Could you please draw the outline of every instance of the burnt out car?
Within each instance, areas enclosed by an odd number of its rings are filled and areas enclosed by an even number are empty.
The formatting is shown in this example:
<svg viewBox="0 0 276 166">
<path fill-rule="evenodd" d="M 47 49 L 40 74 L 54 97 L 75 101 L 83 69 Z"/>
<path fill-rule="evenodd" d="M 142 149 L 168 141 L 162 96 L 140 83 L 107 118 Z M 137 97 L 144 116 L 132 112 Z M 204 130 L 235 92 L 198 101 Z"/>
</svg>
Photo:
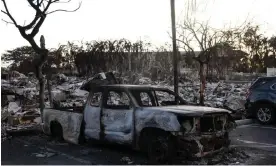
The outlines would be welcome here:
<svg viewBox="0 0 276 166">
<path fill-rule="evenodd" d="M 166 88 L 150 86 L 128 85 L 105 85 L 99 86 L 92 89 L 82 113 L 69 109 L 57 110 L 59 109 L 45 109 L 43 115 L 44 123 L 43 128 L 45 133 L 64 138 L 67 142 L 77 143 L 81 140 L 92 141 L 97 140 L 127 145 L 131 146 L 134 149 L 143 151 L 147 153 L 151 163 L 165 163 L 173 158 L 177 156 L 192 157 L 201 157 L 228 147 L 230 142 L 228 134 L 235 126 L 235 122 L 231 119 L 230 112 L 224 109 L 186 105 L 189 104 L 172 91 Z M 176 105 L 175 98 L 179 101 L 179 105 Z"/>
</svg>

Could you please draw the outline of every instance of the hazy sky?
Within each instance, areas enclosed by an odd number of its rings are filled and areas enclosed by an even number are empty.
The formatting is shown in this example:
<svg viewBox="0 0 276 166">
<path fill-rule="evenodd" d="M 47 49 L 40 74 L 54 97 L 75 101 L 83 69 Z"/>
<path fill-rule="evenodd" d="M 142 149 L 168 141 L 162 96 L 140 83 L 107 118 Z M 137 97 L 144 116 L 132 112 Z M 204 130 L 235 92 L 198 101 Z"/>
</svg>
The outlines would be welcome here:
<svg viewBox="0 0 276 166">
<path fill-rule="evenodd" d="M 55 13 L 48 16 L 36 38 L 37 42 L 41 33 L 45 36 L 47 48 L 57 47 L 59 43 L 66 43 L 66 41 L 82 40 L 87 41 L 101 39 L 113 39 L 126 38 L 134 41 L 138 39 L 146 39 L 151 41 L 156 45 L 171 41 L 167 33 L 171 31 L 170 6 L 170 0 L 82 0 L 82 6 L 76 13 Z M 275 32 L 276 28 L 276 22 L 275 20 L 276 12 L 275 8 L 276 4 L 276 0 L 196 0 L 197 4 L 205 4 L 204 11 L 198 13 L 199 19 L 205 20 L 210 18 L 210 24 L 215 27 L 220 27 L 231 22 L 231 24 L 238 24 L 245 20 L 249 13 L 249 18 L 253 20 L 257 24 L 261 24 L 264 31 L 269 35 Z M 2 21 L 0 24 L 0 53 L 2 54 L 5 50 L 10 49 L 28 44 L 20 35 L 17 29 L 11 24 L 7 24 Z M 28 23 L 33 19 L 34 13 L 33 9 L 28 7 L 27 0 L 6 0 L 11 13 L 20 24 Z M 176 15 L 177 21 L 183 18 L 183 12 L 186 0 L 176 0 Z M 66 9 L 72 9 L 77 6 L 79 0 L 72 0 L 73 2 L 63 7 Z M 0 18 L 8 19 L 2 12 Z M 3 5 L 1 1 L 1 9 L 3 9 Z"/>
</svg>

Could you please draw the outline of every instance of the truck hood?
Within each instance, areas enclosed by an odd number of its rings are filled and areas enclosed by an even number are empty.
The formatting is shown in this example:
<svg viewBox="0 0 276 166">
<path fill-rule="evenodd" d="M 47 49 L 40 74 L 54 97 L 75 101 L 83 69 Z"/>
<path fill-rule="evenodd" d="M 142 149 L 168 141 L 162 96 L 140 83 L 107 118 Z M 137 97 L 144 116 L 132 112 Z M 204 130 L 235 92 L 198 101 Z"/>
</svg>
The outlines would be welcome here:
<svg viewBox="0 0 276 166">
<path fill-rule="evenodd" d="M 179 106 L 170 106 L 152 107 L 144 107 L 143 109 L 151 111 L 164 111 L 169 112 L 186 115 L 187 116 L 202 116 L 205 114 L 222 113 L 228 113 L 230 114 L 231 112 L 225 109 L 209 107 L 201 106 L 193 106 L 187 105 L 183 106 L 177 105 Z"/>
</svg>

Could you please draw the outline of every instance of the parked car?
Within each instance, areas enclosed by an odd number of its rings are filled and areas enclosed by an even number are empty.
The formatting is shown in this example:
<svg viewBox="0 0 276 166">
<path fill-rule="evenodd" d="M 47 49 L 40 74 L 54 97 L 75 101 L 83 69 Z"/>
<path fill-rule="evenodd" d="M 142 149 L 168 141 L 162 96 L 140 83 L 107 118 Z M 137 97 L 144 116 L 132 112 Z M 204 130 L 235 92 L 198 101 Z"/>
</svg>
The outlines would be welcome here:
<svg viewBox="0 0 276 166">
<path fill-rule="evenodd" d="M 187 157 L 201 157 L 228 147 L 230 143 L 228 133 L 235 127 L 235 123 L 231 117 L 230 112 L 224 109 L 187 105 L 188 103 L 172 91 L 166 88 L 150 86 L 134 85 L 103 85 L 92 88 L 83 111 L 79 108 L 67 108 L 60 109 L 46 108 L 43 113 L 43 129 L 46 134 L 50 134 L 56 137 L 65 139 L 66 141 L 77 144 L 81 141 L 94 141 L 96 140 L 128 145 L 135 149 L 147 152 L 150 163 L 165 163 L 171 159 L 177 154 Z M 178 100 L 180 105 L 176 105 L 175 98 Z"/>
<path fill-rule="evenodd" d="M 274 122 L 276 117 L 276 77 L 261 77 L 257 79 L 256 79 L 250 87 L 248 91 L 247 97 L 245 105 L 246 111 L 248 116 L 250 117 L 257 118 L 258 121 L 263 124 L 270 124 Z"/>
</svg>

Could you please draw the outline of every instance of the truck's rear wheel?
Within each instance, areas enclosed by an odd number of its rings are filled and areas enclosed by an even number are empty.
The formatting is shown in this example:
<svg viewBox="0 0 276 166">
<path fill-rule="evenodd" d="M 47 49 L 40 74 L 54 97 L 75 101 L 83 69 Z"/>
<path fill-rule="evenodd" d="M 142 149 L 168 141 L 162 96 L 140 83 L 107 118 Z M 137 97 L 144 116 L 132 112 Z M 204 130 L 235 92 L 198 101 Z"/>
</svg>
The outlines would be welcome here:
<svg viewBox="0 0 276 166">
<path fill-rule="evenodd" d="M 59 141 L 63 141 L 63 130 L 61 125 L 59 124 L 61 123 L 55 122 L 51 122 L 50 129 L 51 129 L 51 133 L 52 137 L 58 140 Z"/>
<path fill-rule="evenodd" d="M 86 139 L 85 141 L 85 134 L 84 133 L 85 125 L 83 121 L 81 125 L 79 139 L 78 140 L 79 144 L 81 144 L 85 143 Z"/>
</svg>

